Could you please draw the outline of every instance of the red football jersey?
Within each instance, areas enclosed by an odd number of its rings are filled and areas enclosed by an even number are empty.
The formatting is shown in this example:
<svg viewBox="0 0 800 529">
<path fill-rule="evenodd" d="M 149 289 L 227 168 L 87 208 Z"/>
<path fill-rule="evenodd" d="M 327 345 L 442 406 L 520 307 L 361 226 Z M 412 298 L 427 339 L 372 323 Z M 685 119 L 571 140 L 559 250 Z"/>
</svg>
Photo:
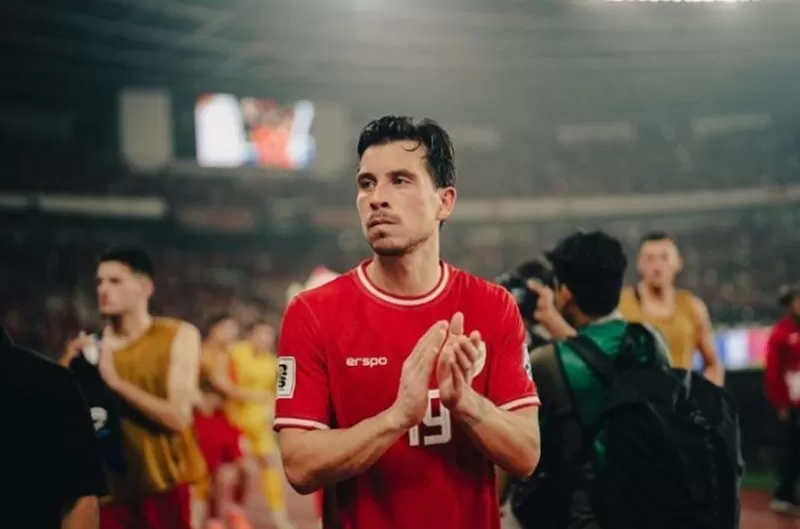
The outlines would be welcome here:
<svg viewBox="0 0 800 529">
<path fill-rule="evenodd" d="M 472 387 L 503 409 L 510 410 L 539 405 L 536 389 L 528 373 L 523 324 L 513 298 L 499 286 L 442 263 L 439 283 L 431 292 L 421 297 L 401 298 L 380 290 L 368 280 L 364 264 L 323 286 L 296 296 L 285 312 L 280 336 L 275 428 L 348 428 L 389 408 L 396 398 L 402 365 L 420 337 L 438 320 L 449 320 L 458 310 L 464 314 L 465 332 L 479 330 L 486 345 L 485 363 L 472 381 Z M 367 471 L 326 491 L 324 522 L 326 528 L 359 529 L 499 529 L 500 525 L 493 464 L 480 453 L 445 407 L 440 405 L 435 375 L 430 386 L 428 411 L 424 421 L 399 440 Z"/>
<path fill-rule="evenodd" d="M 243 457 L 241 446 L 241 433 L 230 422 L 220 409 L 209 416 L 197 411 L 194 416 L 194 428 L 199 447 L 206 461 L 209 474 L 213 475 L 223 464 L 236 462 Z"/>
</svg>

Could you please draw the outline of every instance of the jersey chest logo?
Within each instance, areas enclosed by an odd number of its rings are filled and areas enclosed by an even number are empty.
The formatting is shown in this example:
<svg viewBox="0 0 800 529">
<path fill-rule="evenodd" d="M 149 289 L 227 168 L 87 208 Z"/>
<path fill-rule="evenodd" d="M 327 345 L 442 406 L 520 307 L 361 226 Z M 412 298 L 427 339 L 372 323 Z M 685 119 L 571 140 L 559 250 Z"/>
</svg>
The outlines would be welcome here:
<svg viewBox="0 0 800 529">
<path fill-rule="evenodd" d="M 362 367 L 373 368 L 388 365 L 388 358 L 384 356 L 380 357 L 350 357 L 346 358 L 346 367 Z"/>
</svg>

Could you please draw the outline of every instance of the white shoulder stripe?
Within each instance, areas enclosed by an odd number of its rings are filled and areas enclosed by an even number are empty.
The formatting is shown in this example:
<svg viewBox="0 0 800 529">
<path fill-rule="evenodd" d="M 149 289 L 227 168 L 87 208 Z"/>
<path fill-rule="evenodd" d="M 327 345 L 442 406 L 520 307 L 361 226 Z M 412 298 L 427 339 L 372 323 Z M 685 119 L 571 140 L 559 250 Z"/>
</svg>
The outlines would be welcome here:
<svg viewBox="0 0 800 529">
<path fill-rule="evenodd" d="M 498 407 L 507 411 L 512 411 L 512 410 L 528 406 L 540 406 L 541 402 L 538 396 L 532 396 L 528 397 L 525 397 L 513 400 Z"/>
<path fill-rule="evenodd" d="M 330 429 L 329 426 L 323 423 L 307 419 L 289 418 L 276 418 L 273 422 L 273 427 L 277 429 L 284 427 L 297 427 L 307 429 L 314 429 L 325 430 Z"/>
</svg>

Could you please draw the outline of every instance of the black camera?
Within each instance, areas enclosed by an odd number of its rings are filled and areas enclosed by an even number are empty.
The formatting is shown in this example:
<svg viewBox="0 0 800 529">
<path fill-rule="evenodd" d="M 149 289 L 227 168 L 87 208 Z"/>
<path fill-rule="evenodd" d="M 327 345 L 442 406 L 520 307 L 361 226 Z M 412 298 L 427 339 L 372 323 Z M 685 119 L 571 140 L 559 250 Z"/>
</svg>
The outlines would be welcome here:
<svg viewBox="0 0 800 529">
<path fill-rule="evenodd" d="M 514 298 L 526 326 L 527 335 L 526 339 L 528 347 L 532 349 L 548 342 L 549 336 L 534 319 L 534 314 L 538 300 L 538 295 L 527 287 L 527 282 L 532 279 L 548 287 L 555 288 L 556 280 L 552 264 L 545 254 L 532 260 L 522 263 L 512 271 L 506 273 L 497 278 L 496 282 L 509 291 Z"/>
</svg>

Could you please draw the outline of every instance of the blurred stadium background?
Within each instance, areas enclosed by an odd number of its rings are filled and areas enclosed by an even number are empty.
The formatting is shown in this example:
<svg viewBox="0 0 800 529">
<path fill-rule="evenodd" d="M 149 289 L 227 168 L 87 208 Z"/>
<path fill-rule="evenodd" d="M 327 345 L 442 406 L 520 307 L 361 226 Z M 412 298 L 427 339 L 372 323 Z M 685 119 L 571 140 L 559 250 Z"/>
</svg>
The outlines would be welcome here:
<svg viewBox="0 0 800 529">
<path fill-rule="evenodd" d="M 750 485 L 768 487 L 773 423 L 761 390 L 760 366 L 768 327 L 779 313 L 775 298 L 780 284 L 800 279 L 800 4 L 791 0 L 734 1 L 458 0 L 389 2 L 385 0 L 216 0 L 15 0 L 0 2 L 0 51 L 6 81 L 0 84 L 0 256 L 0 315 L 16 340 L 56 355 L 70 332 L 97 324 L 93 294 L 93 258 L 108 243 L 141 242 L 157 259 L 156 311 L 198 322 L 212 312 L 227 308 L 246 320 L 265 312 L 278 319 L 291 283 L 304 280 L 319 264 L 342 272 L 367 255 L 353 209 L 355 142 L 360 125 L 385 113 L 435 117 L 453 133 L 458 152 L 460 201 L 444 238 L 445 259 L 491 278 L 541 251 L 575 227 L 600 227 L 622 238 L 632 251 L 642 233 L 658 228 L 676 234 L 687 264 L 680 281 L 707 301 L 717 328 L 717 344 L 740 404 Z M 763 528 L 769 515 L 754 515 Z"/>
</svg>

